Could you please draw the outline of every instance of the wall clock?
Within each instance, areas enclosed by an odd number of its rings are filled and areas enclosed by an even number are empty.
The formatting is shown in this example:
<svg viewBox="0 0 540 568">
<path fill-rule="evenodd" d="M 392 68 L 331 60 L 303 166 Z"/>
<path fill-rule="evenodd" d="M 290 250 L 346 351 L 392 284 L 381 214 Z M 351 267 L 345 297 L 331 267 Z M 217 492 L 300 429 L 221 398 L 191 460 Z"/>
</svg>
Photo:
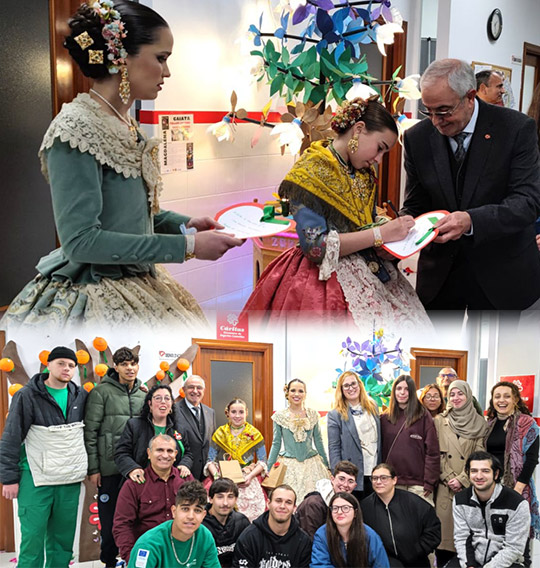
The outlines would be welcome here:
<svg viewBox="0 0 540 568">
<path fill-rule="evenodd" d="M 498 9 L 494 9 L 491 13 L 488 18 L 487 25 L 487 32 L 490 39 L 494 41 L 498 40 L 502 32 L 502 28 L 503 24 L 502 15 L 501 11 Z"/>
</svg>

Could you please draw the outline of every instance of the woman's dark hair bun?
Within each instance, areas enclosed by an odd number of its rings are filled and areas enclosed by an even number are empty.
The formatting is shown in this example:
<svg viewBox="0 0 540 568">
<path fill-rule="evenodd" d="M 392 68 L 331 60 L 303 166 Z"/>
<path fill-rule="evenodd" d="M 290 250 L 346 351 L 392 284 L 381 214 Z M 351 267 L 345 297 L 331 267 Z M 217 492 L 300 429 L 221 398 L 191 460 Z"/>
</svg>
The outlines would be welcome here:
<svg viewBox="0 0 540 568">
<path fill-rule="evenodd" d="M 94 9 L 87 4 L 82 4 L 78 10 L 68 22 L 68 24 L 71 30 L 71 34 L 65 38 L 64 47 L 68 50 L 71 57 L 77 64 L 85 76 L 96 79 L 107 77 L 109 74 L 107 66 L 107 49 L 105 40 L 102 35 L 102 26 L 100 18 L 96 13 Z M 83 33 L 86 31 L 94 43 L 88 49 L 83 50 L 74 38 Z M 89 64 L 89 50 L 102 50 L 104 55 L 104 63 L 100 64 Z"/>
<path fill-rule="evenodd" d="M 102 35 L 103 26 L 100 17 L 90 5 L 84 2 L 68 22 L 71 31 L 70 35 L 65 38 L 64 45 L 85 76 L 96 79 L 104 78 L 109 75 L 108 65 L 108 54 L 106 42 Z M 142 45 L 152 44 L 155 40 L 159 29 L 168 27 L 167 23 L 157 12 L 142 4 L 126 0 L 117 0 L 114 4 L 114 9 L 119 12 L 127 35 L 122 40 L 123 46 L 129 55 L 137 55 Z M 74 39 L 86 31 L 94 43 L 88 48 L 83 50 Z M 100 64 L 89 64 L 89 50 L 102 50 L 104 63 Z"/>
</svg>

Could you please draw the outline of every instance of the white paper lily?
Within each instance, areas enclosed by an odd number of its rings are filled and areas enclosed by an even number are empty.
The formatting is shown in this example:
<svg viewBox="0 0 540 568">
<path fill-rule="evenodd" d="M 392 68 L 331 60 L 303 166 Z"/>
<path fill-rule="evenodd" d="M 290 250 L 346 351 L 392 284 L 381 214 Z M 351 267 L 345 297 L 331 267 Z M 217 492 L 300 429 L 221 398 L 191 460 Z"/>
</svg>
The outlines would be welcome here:
<svg viewBox="0 0 540 568">
<path fill-rule="evenodd" d="M 234 134 L 230 116 L 226 114 L 221 121 L 217 123 L 210 125 L 207 129 L 207 133 L 215 135 L 219 142 L 223 141 L 227 141 L 234 142 Z"/>
<path fill-rule="evenodd" d="M 377 91 L 368 85 L 362 82 L 360 78 L 356 78 L 352 80 L 352 85 L 346 95 L 346 99 L 350 101 L 355 98 L 359 97 L 365 100 L 374 95 L 378 95 Z"/>
<path fill-rule="evenodd" d="M 301 128 L 301 119 L 296 118 L 291 122 L 285 123 L 281 123 L 273 127 L 270 135 L 275 136 L 279 136 L 279 142 L 280 146 L 288 145 L 291 155 L 299 154 L 304 136 L 304 134 Z"/>
<path fill-rule="evenodd" d="M 404 113 L 397 118 L 397 123 L 399 134 L 398 138 L 400 143 L 402 143 L 403 136 L 406 130 L 410 128 L 416 124 L 421 121 L 417 119 L 408 118 Z"/>
<path fill-rule="evenodd" d="M 399 93 L 399 97 L 409 100 L 417 100 L 421 98 L 421 93 L 419 89 L 420 74 L 414 74 L 408 76 L 403 79 L 397 78 L 397 86 Z"/>
<path fill-rule="evenodd" d="M 394 44 L 394 33 L 403 33 L 403 30 L 401 26 L 395 23 L 387 23 L 385 24 L 376 26 L 375 30 L 376 36 L 376 40 L 378 48 L 380 52 L 383 56 L 386 56 L 385 48 L 385 44 Z"/>
</svg>

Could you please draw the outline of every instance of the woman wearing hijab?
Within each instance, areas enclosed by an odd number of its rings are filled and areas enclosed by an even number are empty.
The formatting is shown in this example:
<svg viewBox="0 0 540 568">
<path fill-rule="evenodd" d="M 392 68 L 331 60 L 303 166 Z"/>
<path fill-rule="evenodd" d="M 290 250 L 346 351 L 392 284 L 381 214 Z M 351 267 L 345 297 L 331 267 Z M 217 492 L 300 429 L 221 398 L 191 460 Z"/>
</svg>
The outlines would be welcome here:
<svg viewBox="0 0 540 568">
<path fill-rule="evenodd" d="M 452 501 L 455 494 L 470 485 L 464 466 L 469 455 L 475 451 L 485 449 L 483 441 L 487 431 L 487 422 L 475 410 L 471 388 L 465 381 L 455 380 L 450 385 L 448 391 L 448 403 L 445 411 L 435 417 L 435 425 L 439 440 L 441 463 L 441 474 L 435 501 L 436 511 L 442 526 L 442 539 L 436 554 L 438 566 L 444 566 L 455 554 L 453 531 Z"/>
</svg>

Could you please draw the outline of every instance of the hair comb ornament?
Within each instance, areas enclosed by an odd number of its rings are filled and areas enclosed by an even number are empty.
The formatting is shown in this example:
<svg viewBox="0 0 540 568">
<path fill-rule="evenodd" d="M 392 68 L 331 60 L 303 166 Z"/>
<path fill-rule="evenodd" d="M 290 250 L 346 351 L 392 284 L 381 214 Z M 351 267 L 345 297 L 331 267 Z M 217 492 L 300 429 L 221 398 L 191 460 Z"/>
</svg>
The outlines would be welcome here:
<svg viewBox="0 0 540 568">
<path fill-rule="evenodd" d="M 74 39 L 78 44 L 83 51 L 87 49 L 89 47 L 94 44 L 94 41 L 88 33 L 88 32 L 84 31 L 84 32 L 75 37 Z"/>
<path fill-rule="evenodd" d="M 92 64 L 103 64 L 104 60 L 104 57 L 103 50 L 90 50 L 88 51 L 89 59 L 89 63 Z"/>
</svg>

